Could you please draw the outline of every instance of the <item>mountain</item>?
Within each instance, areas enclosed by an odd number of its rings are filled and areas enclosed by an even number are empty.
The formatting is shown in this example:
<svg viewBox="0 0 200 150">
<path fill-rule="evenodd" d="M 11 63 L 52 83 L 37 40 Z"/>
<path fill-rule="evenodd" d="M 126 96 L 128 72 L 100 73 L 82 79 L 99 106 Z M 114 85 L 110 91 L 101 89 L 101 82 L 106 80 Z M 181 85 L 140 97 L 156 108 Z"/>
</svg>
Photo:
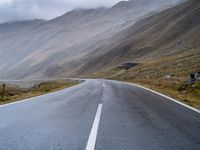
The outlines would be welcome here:
<svg viewBox="0 0 200 150">
<path fill-rule="evenodd" d="M 77 73 L 78 74 L 84 74 L 91 73 L 97 71 L 96 67 L 102 70 L 121 64 L 128 62 L 135 62 L 144 64 L 148 61 L 153 61 L 166 59 L 172 56 L 175 60 L 176 56 L 184 55 L 182 59 L 183 61 L 185 56 L 187 59 L 186 63 L 190 57 L 190 62 L 196 61 L 192 64 L 190 64 L 192 69 L 198 69 L 199 60 L 197 62 L 196 57 L 200 55 L 200 41 L 199 37 L 200 29 L 200 1 L 196 0 L 190 0 L 186 2 L 174 7 L 168 9 L 162 12 L 158 13 L 146 18 L 141 20 L 132 26 L 125 29 L 114 35 L 111 39 L 112 42 L 100 48 L 97 53 L 95 52 L 90 54 L 89 56 L 93 56 L 91 59 L 87 58 L 84 60 L 85 64 L 82 64 Z M 180 63 L 184 64 L 182 69 L 189 65 L 182 62 Z M 190 68 L 187 69 L 191 71 Z"/>
<path fill-rule="evenodd" d="M 92 57 L 92 60 L 86 59 L 87 63 L 81 66 L 81 68 L 77 74 L 84 74 L 87 76 L 98 78 L 104 78 L 118 80 L 140 84 L 141 85 L 165 94 L 170 96 L 196 108 L 200 108 L 200 81 L 196 80 L 191 80 L 191 78 L 195 73 L 198 77 L 198 72 L 200 72 L 200 37 L 199 39 L 200 31 L 200 0 L 189 0 L 186 2 L 141 20 L 132 26 L 116 34 L 112 39 L 112 43 L 107 45 L 99 51 L 96 57 Z M 120 67 L 129 64 L 133 65 L 128 70 Z M 90 71 L 84 71 L 89 65 Z M 101 70 L 95 69 L 97 68 L 101 68 Z M 92 69 L 92 66 L 97 67 Z"/>
<path fill-rule="evenodd" d="M 137 22 L 152 15 L 160 12 L 179 3 L 181 1 L 179 0 L 174 1 L 170 0 L 165 1 L 161 0 L 133 0 L 129 1 L 122 1 L 110 8 L 84 9 L 77 9 L 69 12 L 57 18 L 48 21 L 38 20 L 19 22 L 14 22 L 0 25 L 0 55 L 3 59 L 0 59 L 0 78 L 5 79 L 35 78 L 58 77 L 70 77 L 75 76 L 104 68 L 103 64 L 107 64 L 105 62 L 113 61 L 112 65 L 116 64 L 114 60 L 117 50 L 113 52 L 111 46 L 115 47 L 116 43 L 122 43 L 121 39 L 130 37 L 125 35 L 130 31 L 134 33 L 132 27 L 136 22 L 136 26 L 140 26 Z M 96 61 L 108 54 L 109 59 L 107 60 Z M 127 54 L 124 50 L 122 56 Z"/>
</svg>

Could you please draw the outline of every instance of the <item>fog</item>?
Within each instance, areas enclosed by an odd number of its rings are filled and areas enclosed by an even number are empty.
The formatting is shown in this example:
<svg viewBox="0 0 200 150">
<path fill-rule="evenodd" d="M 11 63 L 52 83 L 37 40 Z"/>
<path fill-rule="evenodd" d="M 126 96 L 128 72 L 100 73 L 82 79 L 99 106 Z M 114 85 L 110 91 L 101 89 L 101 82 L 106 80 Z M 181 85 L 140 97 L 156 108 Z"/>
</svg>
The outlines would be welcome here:
<svg viewBox="0 0 200 150">
<path fill-rule="evenodd" d="M 0 0 L 0 23 L 5 22 L 9 22 L 19 20 L 41 19 L 51 19 L 58 16 L 63 14 L 68 11 L 77 8 L 88 8 L 105 7 L 109 7 L 115 4 L 121 0 Z"/>
</svg>

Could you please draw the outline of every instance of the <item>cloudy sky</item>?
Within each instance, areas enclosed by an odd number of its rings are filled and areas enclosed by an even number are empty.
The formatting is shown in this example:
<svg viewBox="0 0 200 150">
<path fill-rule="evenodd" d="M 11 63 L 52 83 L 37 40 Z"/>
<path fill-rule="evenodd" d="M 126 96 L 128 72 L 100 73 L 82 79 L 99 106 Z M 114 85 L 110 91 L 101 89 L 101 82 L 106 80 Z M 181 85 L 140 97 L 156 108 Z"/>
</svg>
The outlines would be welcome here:
<svg viewBox="0 0 200 150">
<path fill-rule="evenodd" d="M 35 18 L 42 19 L 50 19 L 63 14 L 68 11 L 77 8 L 93 8 L 103 6 L 109 7 L 120 1 L 121 0 L 0 0 L 0 23 L 13 21 L 18 20 L 22 20 L 37 19 Z"/>
</svg>

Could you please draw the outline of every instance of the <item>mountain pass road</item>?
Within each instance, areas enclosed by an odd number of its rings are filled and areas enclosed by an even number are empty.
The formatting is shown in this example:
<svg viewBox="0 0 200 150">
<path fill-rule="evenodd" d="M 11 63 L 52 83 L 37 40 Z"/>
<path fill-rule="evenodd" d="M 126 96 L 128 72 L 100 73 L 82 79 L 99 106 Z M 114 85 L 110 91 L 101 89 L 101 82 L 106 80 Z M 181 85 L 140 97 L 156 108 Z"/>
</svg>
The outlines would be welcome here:
<svg viewBox="0 0 200 150">
<path fill-rule="evenodd" d="M 200 113 L 196 112 L 155 93 L 146 90 L 137 86 L 116 81 L 100 80 L 88 80 L 76 86 L 46 95 L 41 96 L 18 102 L 11 104 L 0 106 L 0 150 L 200 150 Z"/>
</svg>

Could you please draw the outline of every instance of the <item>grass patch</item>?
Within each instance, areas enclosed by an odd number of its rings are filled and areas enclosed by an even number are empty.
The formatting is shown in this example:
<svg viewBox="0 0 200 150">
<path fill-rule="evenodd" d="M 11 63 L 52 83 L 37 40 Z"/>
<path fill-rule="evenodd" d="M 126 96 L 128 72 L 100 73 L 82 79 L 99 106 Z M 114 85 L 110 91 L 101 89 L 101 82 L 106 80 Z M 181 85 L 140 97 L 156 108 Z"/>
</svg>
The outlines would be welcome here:
<svg viewBox="0 0 200 150">
<path fill-rule="evenodd" d="M 53 81 L 55 82 L 44 82 L 34 86 L 30 88 L 20 88 L 16 86 L 10 85 L 6 85 L 5 96 L 4 98 L 1 97 L 2 95 L 2 87 L 0 87 L 0 104 L 4 104 L 17 101 L 20 100 L 29 98 L 46 94 L 60 90 L 73 86 L 79 84 L 79 82 L 59 82 Z"/>
<path fill-rule="evenodd" d="M 156 84 L 152 85 L 141 82 L 138 82 L 138 84 L 142 85 L 151 89 L 155 90 L 159 92 L 167 95 L 171 97 L 179 100 L 189 105 L 198 109 L 200 109 L 200 87 L 198 86 L 196 86 L 200 84 L 198 83 L 195 84 L 195 85 L 191 85 L 187 86 L 186 85 L 185 83 L 180 83 L 176 85 L 170 85 L 170 84 L 166 86 L 165 84 L 163 85 L 162 83 L 159 85 Z"/>
<path fill-rule="evenodd" d="M 1 96 L 0 101 L 3 102 L 10 101 L 10 99 L 11 98 L 7 97 L 2 98 Z"/>
<path fill-rule="evenodd" d="M 190 50 L 187 52 L 174 55 L 164 56 L 160 58 L 155 59 L 151 59 L 147 58 L 148 59 L 142 61 L 138 65 L 131 69 L 126 71 L 115 68 L 108 69 L 100 72 L 94 73 L 92 76 L 95 78 L 103 78 L 116 80 L 129 82 L 136 83 L 164 94 L 179 100 L 189 105 L 200 109 L 200 83 L 198 82 L 193 85 L 187 85 L 186 82 L 189 78 L 191 73 L 199 72 L 200 68 L 200 49 L 192 50 L 192 55 Z"/>
</svg>

